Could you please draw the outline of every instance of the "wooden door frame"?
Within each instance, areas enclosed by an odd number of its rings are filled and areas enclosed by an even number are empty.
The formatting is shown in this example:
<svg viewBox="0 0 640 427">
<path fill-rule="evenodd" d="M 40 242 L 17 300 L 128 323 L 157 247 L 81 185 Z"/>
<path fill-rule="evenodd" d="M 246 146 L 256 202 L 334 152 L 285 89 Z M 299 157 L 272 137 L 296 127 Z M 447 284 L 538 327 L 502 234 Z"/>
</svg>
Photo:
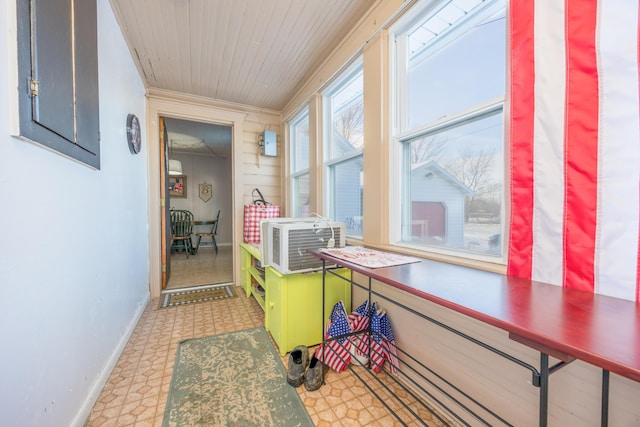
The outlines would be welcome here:
<svg viewBox="0 0 640 427">
<path fill-rule="evenodd" d="M 167 188 L 168 180 L 167 161 L 166 157 L 167 153 L 167 143 L 166 138 L 167 132 L 163 117 L 158 117 L 159 130 L 159 144 L 160 166 L 160 196 L 161 218 L 161 272 L 161 289 L 166 289 L 170 276 L 170 255 L 168 252 L 168 220 L 167 215 L 169 198 Z"/>
<path fill-rule="evenodd" d="M 149 260 L 149 285 L 151 298 L 159 297 L 162 290 L 162 275 L 163 249 L 165 216 L 161 196 L 162 191 L 161 178 L 164 174 L 161 165 L 161 146 L 159 132 L 159 118 L 164 117 L 229 126 L 232 128 L 232 213 L 233 280 L 235 284 L 240 277 L 240 261 L 239 244 L 242 240 L 242 220 L 244 203 L 242 165 L 242 153 L 245 113 L 233 111 L 216 104 L 211 100 L 166 91 L 149 89 L 147 95 L 147 118 L 148 178 Z"/>
</svg>

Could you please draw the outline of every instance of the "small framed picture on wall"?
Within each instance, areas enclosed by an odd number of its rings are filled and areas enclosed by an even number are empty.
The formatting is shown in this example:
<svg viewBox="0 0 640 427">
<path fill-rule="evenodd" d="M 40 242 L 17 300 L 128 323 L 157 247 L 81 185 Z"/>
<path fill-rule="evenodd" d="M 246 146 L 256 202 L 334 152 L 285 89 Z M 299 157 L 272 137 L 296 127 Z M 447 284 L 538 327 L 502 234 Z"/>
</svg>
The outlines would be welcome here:
<svg viewBox="0 0 640 427">
<path fill-rule="evenodd" d="M 187 198 L 187 177 L 184 175 L 170 175 L 169 178 L 169 189 L 171 198 Z"/>
</svg>

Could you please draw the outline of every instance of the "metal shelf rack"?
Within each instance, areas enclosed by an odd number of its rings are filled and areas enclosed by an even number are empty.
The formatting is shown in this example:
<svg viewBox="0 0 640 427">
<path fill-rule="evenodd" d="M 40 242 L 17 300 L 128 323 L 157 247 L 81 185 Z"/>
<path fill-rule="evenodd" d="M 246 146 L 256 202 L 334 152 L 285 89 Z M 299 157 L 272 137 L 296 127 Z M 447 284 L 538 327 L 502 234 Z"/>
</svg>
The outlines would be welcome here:
<svg viewBox="0 0 640 427">
<path fill-rule="evenodd" d="M 427 410 L 441 425 L 462 426 L 482 425 L 489 426 L 501 425 L 512 426 L 510 422 L 410 354 L 398 347 L 397 351 L 402 367 L 394 377 L 385 367 L 383 378 L 370 369 L 347 364 L 348 368 L 385 407 L 390 412 L 400 425 L 429 425 L 418 413 Z M 539 426 L 547 426 L 548 386 L 549 375 L 557 371 L 575 359 L 567 357 L 550 367 L 548 354 L 540 351 L 540 368 L 532 365 L 414 309 L 391 299 L 372 289 L 373 278 L 367 275 L 365 269 L 356 269 L 368 279 L 366 285 L 356 282 L 353 277 L 346 279 L 351 285 L 366 291 L 370 302 L 375 296 L 476 345 L 480 348 L 493 353 L 531 373 L 531 385 L 540 389 L 539 416 Z M 327 257 L 332 266 L 336 265 L 352 269 L 354 264 L 316 252 L 323 260 L 323 288 L 326 275 L 335 275 L 331 268 L 326 267 Z M 349 336 L 360 334 L 376 334 L 370 328 L 362 331 L 324 339 L 323 344 Z M 435 404 L 426 403 L 419 393 Z M 323 321 L 327 314 L 323 311 Z M 429 389 L 423 385 L 429 384 Z"/>
</svg>

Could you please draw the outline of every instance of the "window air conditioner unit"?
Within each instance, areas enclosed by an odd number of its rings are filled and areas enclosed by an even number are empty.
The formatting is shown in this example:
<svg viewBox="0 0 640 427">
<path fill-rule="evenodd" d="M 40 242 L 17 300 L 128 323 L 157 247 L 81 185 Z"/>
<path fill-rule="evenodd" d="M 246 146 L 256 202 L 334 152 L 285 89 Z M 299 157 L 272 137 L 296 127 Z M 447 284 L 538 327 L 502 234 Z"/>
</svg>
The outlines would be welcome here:
<svg viewBox="0 0 640 427">
<path fill-rule="evenodd" d="M 341 222 L 335 222 L 320 218 L 290 218 L 285 222 L 281 217 L 277 221 L 266 220 L 266 230 L 267 234 L 266 245 L 266 258 L 263 254 L 263 263 L 274 268 L 282 274 L 289 274 L 315 271 L 322 268 L 322 260 L 310 254 L 307 250 L 331 247 L 345 247 L 345 224 Z"/>
<path fill-rule="evenodd" d="M 299 218 L 281 217 L 273 218 L 262 219 L 260 222 L 260 241 L 261 263 L 261 267 L 266 267 L 271 265 L 270 258 L 269 241 L 270 237 L 269 230 L 269 225 L 275 223 L 299 223 L 306 222 L 313 223 L 319 220 L 318 218 L 308 217 Z"/>
</svg>

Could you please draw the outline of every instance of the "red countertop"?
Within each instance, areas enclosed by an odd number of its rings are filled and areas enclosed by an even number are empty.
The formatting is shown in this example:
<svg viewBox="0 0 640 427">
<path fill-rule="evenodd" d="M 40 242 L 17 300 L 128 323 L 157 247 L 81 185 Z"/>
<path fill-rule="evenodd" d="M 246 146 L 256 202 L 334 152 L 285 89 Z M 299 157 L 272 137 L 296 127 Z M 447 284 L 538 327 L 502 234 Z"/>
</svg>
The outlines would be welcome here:
<svg viewBox="0 0 640 427">
<path fill-rule="evenodd" d="M 552 350 L 584 361 L 636 381 L 640 381 L 640 303 L 564 288 L 557 286 L 430 260 L 392 267 L 369 269 L 315 250 L 314 255 L 333 263 L 340 265 L 427 300 L 509 332 L 517 342 L 519 337 L 532 342 L 532 346 L 545 346 Z"/>
</svg>

